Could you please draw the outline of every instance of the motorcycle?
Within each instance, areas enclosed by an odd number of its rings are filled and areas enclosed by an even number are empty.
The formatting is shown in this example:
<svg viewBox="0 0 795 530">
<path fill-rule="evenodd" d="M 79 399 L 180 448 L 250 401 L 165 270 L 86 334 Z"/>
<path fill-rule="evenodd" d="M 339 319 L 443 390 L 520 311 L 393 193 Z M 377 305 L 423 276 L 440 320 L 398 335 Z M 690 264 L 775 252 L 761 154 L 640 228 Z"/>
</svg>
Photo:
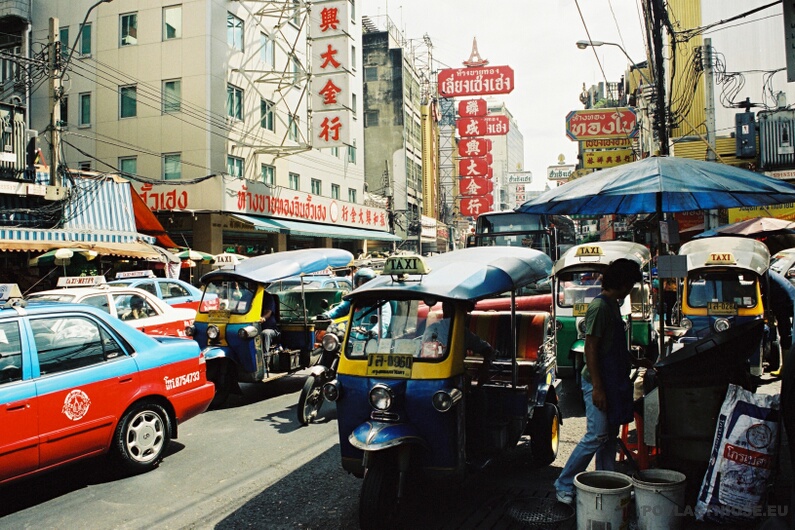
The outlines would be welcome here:
<svg viewBox="0 0 795 530">
<path fill-rule="evenodd" d="M 322 333 L 320 340 L 321 358 L 319 363 L 311 368 L 311 371 L 306 380 L 299 398 L 297 412 L 298 420 L 301 425 L 308 425 L 316 419 L 324 401 L 322 390 L 323 385 L 336 377 L 336 372 L 340 354 L 340 348 L 345 336 L 346 326 L 345 320 L 338 322 L 322 321 L 318 318 L 315 322 L 316 330 L 327 325 L 326 329 L 317 333 Z"/>
</svg>

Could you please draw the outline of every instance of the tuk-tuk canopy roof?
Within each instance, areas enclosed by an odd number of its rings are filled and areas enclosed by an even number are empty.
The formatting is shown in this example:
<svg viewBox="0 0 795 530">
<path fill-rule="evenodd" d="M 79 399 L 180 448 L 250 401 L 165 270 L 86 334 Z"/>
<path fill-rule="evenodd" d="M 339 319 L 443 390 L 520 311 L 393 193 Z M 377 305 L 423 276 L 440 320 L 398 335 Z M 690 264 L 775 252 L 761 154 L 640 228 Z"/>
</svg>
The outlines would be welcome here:
<svg viewBox="0 0 795 530">
<path fill-rule="evenodd" d="M 464 300 L 476 300 L 503 293 L 545 278 L 550 275 L 553 261 L 545 254 L 536 250 L 520 247 L 492 247 L 467 248 L 424 258 L 426 265 L 431 269 L 427 275 L 407 275 L 405 280 L 400 280 L 397 276 L 383 275 L 368 282 L 345 297 L 347 299 L 362 296 L 373 296 L 398 299 L 403 298 L 422 298 L 426 296 L 441 299 Z"/>
<path fill-rule="evenodd" d="M 687 256 L 687 265 L 688 271 L 714 267 L 737 267 L 749 270 L 761 276 L 769 267 L 770 256 L 768 248 L 762 243 L 753 239 L 741 237 L 720 236 L 711 238 L 694 240 L 686 243 L 681 246 L 679 254 Z"/>
<path fill-rule="evenodd" d="M 554 274 L 559 274 L 562 270 L 579 268 L 590 270 L 604 268 L 617 259 L 622 258 L 631 259 L 637 262 L 642 269 L 650 262 L 651 258 L 650 250 L 642 244 L 626 241 L 600 241 L 573 246 L 566 251 L 554 265 Z"/>
<path fill-rule="evenodd" d="M 319 249 L 305 249 L 281 252 L 253 257 L 240 262 L 232 268 L 219 269 L 205 274 L 200 280 L 203 284 L 216 279 L 236 278 L 244 280 L 250 280 L 260 283 L 267 283 L 293 276 L 321 271 L 329 267 L 343 267 L 348 265 L 353 261 L 353 256 L 350 252 L 340 249 L 323 248 Z"/>
</svg>

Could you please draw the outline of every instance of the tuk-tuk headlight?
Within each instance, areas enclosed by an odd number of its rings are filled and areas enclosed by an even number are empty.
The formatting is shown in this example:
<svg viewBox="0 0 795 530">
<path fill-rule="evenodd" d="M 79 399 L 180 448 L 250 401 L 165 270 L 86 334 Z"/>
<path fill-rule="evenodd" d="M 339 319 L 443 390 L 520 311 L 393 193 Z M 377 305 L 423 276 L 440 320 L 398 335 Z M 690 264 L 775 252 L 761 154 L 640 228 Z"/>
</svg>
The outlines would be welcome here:
<svg viewBox="0 0 795 530">
<path fill-rule="evenodd" d="M 692 321 L 687 318 L 682 318 L 680 321 L 680 326 L 685 328 L 688 329 L 692 329 L 693 326 Z"/>
<path fill-rule="evenodd" d="M 325 383 L 322 389 L 323 396 L 326 400 L 330 402 L 334 402 L 339 399 L 340 393 L 339 382 L 335 379 L 335 380 Z"/>
<path fill-rule="evenodd" d="M 328 352 L 334 351 L 338 348 L 340 341 L 336 334 L 332 333 L 326 333 L 322 339 L 322 348 L 326 351 L 330 351 Z"/>
<path fill-rule="evenodd" d="M 561 331 L 563 328 L 563 324 L 559 319 L 555 319 L 555 328 L 557 331 Z"/>
<path fill-rule="evenodd" d="M 387 385 L 381 384 L 377 384 L 370 390 L 369 397 L 371 406 L 377 410 L 384 411 L 388 410 L 391 407 L 394 396 L 392 390 Z"/>
<path fill-rule="evenodd" d="M 195 336 L 195 326 L 191 325 L 185 327 L 185 332 L 186 336 L 191 337 Z"/>
<path fill-rule="evenodd" d="M 250 339 L 255 337 L 259 334 L 259 330 L 255 326 L 251 325 L 248 325 L 243 327 L 238 330 L 238 337 L 242 339 Z"/>
<path fill-rule="evenodd" d="M 209 325 L 207 329 L 207 334 L 208 338 L 214 340 L 218 338 L 220 334 L 220 332 L 219 328 L 215 325 Z"/>
<path fill-rule="evenodd" d="M 722 332 L 728 330 L 731 326 L 730 321 L 725 318 L 718 318 L 714 323 L 714 328 L 716 332 Z"/>
<path fill-rule="evenodd" d="M 585 333 L 586 335 L 586 322 L 584 318 L 582 318 L 577 320 L 577 328 L 579 332 L 580 333 L 584 335 Z"/>
<path fill-rule="evenodd" d="M 444 390 L 440 390 L 435 393 L 432 398 L 432 403 L 435 409 L 440 412 L 445 412 L 451 409 L 456 403 L 462 399 L 463 394 L 458 388 L 454 388 L 448 391 Z"/>
</svg>

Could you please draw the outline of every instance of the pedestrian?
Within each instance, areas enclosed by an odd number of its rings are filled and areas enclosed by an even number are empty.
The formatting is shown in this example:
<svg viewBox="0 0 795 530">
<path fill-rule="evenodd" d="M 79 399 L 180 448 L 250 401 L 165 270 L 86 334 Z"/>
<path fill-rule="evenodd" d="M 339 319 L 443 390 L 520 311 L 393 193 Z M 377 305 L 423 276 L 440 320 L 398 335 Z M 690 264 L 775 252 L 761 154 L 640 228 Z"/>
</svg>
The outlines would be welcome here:
<svg viewBox="0 0 795 530">
<path fill-rule="evenodd" d="M 677 280 L 673 278 L 665 278 L 663 281 L 663 292 L 664 310 L 665 324 L 669 326 L 673 326 L 673 310 L 678 298 L 677 291 Z"/>
<path fill-rule="evenodd" d="M 622 258 L 614 261 L 608 266 L 603 275 L 600 294 L 590 302 L 585 318 L 585 365 L 582 371 L 581 385 L 586 411 L 586 432 L 570 456 L 555 484 L 557 501 L 571 505 L 574 501 L 574 477 L 579 473 L 585 471 L 595 455 L 597 470 L 614 470 L 618 431 L 620 426 L 633 420 L 633 385 L 630 379 L 630 371 L 633 360 L 627 347 L 626 334 L 620 308 L 624 298 L 629 295 L 634 285 L 642 280 L 642 273 L 637 262 Z"/>
<path fill-rule="evenodd" d="M 783 275 L 769 269 L 769 295 L 770 309 L 774 316 L 779 337 L 779 343 L 781 355 L 780 359 L 771 359 L 772 376 L 779 376 L 785 355 L 791 348 L 793 340 L 793 327 L 795 327 L 795 288 Z"/>
</svg>

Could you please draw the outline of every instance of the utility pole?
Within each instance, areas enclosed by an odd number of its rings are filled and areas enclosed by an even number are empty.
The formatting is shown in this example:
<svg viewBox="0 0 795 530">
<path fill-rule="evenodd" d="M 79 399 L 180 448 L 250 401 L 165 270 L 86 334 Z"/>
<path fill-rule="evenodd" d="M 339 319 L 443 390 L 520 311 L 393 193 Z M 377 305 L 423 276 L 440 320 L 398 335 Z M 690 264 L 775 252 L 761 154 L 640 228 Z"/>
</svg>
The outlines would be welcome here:
<svg viewBox="0 0 795 530">
<path fill-rule="evenodd" d="M 711 38 L 705 38 L 702 50 L 702 61 L 704 73 L 705 90 L 706 130 L 706 135 L 708 146 L 706 160 L 716 162 L 716 142 L 715 133 L 716 123 L 714 101 L 714 71 L 712 65 L 712 59 Z M 719 226 L 718 209 L 712 209 L 705 213 L 705 229 L 710 229 Z"/>
<path fill-rule="evenodd" d="M 48 37 L 49 51 L 49 73 L 50 79 L 49 94 L 51 119 L 50 126 L 50 184 L 54 186 L 60 186 L 61 182 L 58 173 L 58 159 L 60 148 L 60 136 L 61 108 L 60 104 L 62 91 L 61 74 L 61 45 L 59 35 L 59 19 L 52 16 L 49 20 L 49 33 Z"/>
<path fill-rule="evenodd" d="M 652 37 L 656 90 L 655 128 L 657 131 L 660 144 L 660 154 L 666 157 L 669 153 L 667 122 L 667 110 L 665 94 L 665 81 L 663 57 L 662 21 L 665 15 L 665 8 L 662 0 L 649 0 L 651 5 L 652 21 Z"/>
</svg>

